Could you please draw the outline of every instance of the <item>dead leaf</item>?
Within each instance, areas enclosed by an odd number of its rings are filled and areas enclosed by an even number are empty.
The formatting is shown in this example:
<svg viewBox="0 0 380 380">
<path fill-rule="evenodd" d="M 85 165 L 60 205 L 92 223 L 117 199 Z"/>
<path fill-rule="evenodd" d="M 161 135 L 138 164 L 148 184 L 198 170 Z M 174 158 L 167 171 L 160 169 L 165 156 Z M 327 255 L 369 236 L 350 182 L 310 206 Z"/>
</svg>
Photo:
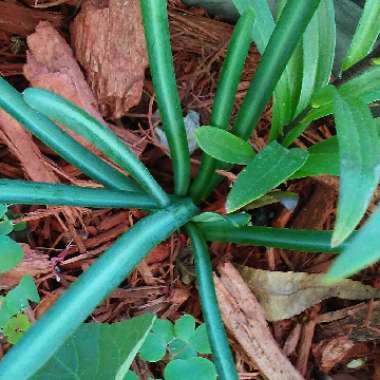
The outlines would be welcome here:
<svg viewBox="0 0 380 380">
<path fill-rule="evenodd" d="M 138 104 L 142 95 L 145 73 L 148 63 L 145 45 L 144 31 L 142 25 L 139 2 L 135 0 L 108 0 L 100 2 L 92 0 L 83 1 L 81 10 L 71 26 L 71 38 L 76 57 L 84 69 L 89 83 L 98 101 L 101 112 L 104 117 L 119 118 L 127 113 L 130 108 Z"/>
<path fill-rule="evenodd" d="M 214 275 L 217 296 L 223 319 L 228 329 L 239 343 L 247 355 L 251 360 L 259 369 L 264 376 L 270 380 L 300 380 L 304 379 L 286 357 L 274 339 L 267 324 L 262 307 L 249 289 L 237 270 L 232 265 L 227 263 L 217 268 L 221 276 Z"/>
<path fill-rule="evenodd" d="M 314 274 L 295 272 L 288 272 L 268 271 L 246 267 L 240 267 L 239 270 L 242 276 L 256 296 L 264 309 L 267 320 L 272 321 L 276 321 L 290 318 L 300 313 L 311 306 L 331 297 L 336 297 L 351 300 L 361 300 L 375 298 L 380 298 L 380 290 L 369 286 L 364 285 L 357 281 L 348 280 L 344 280 L 332 286 L 323 284 L 322 281 L 323 274 Z"/>
</svg>

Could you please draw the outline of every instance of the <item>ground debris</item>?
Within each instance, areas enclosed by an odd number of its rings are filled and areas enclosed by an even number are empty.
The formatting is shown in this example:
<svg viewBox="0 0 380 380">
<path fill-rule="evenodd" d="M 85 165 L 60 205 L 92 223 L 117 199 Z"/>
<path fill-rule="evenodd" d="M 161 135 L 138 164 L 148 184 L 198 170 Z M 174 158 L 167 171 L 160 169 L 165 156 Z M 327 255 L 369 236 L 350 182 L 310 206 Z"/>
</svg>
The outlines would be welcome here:
<svg viewBox="0 0 380 380">
<path fill-rule="evenodd" d="M 127 113 L 129 109 L 140 102 L 144 83 L 145 71 L 148 65 L 144 34 L 140 12 L 139 2 L 134 0 L 109 0 L 100 2 L 92 0 L 83 1 L 81 10 L 71 26 L 71 33 L 72 45 L 77 59 L 84 69 L 89 83 L 97 99 L 101 113 L 106 117 L 119 118 Z"/>
<path fill-rule="evenodd" d="M 259 369 L 264 376 L 270 380 L 303 380 L 302 376 L 293 366 L 283 353 L 274 339 L 266 322 L 263 310 L 253 294 L 249 289 L 237 270 L 230 264 L 225 264 L 218 267 L 219 276 L 214 274 L 214 279 L 219 303 L 224 321 L 228 329 L 240 344 L 245 352 L 251 360 Z"/>
</svg>

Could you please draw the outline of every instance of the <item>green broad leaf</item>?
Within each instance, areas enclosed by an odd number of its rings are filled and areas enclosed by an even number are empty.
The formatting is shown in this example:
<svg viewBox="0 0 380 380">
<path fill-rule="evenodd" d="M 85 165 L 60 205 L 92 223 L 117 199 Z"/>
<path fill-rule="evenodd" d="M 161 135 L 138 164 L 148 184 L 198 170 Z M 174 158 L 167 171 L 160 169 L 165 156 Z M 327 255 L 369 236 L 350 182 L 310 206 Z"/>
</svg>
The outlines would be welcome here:
<svg viewBox="0 0 380 380">
<path fill-rule="evenodd" d="M 132 362 L 142 345 L 152 327 L 156 317 L 150 314 L 145 315 L 133 318 L 129 320 L 112 324 L 102 324 L 98 323 L 88 324 L 82 324 L 76 331 L 47 363 L 35 375 L 31 377 L 31 380 L 50 380 L 57 377 L 61 380 L 71 380 L 75 379 L 86 380 L 123 380 L 127 375 Z"/>
<path fill-rule="evenodd" d="M 328 175 L 339 176 L 340 172 L 339 157 L 339 149 L 337 137 L 334 136 L 330 138 L 319 143 L 314 145 L 308 149 L 309 155 L 305 163 L 296 173 L 292 175 L 291 179 L 295 179 L 313 176 Z"/>
<path fill-rule="evenodd" d="M 355 100 L 346 98 L 337 92 L 334 98 L 334 112 L 339 146 L 340 164 L 340 190 L 338 203 L 336 223 L 331 243 L 333 247 L 337 246 L 343 242 L 352 232 L 365 214 L 370 201 L 379 181 L 380 175 L 380 142 L 378 134 L 378 127 L 369 110 L 367 105 L 362 102 Z"/>
<path fill-rule="evenodd" d="M 380 258 L 380 237 L 379 233 L 380 225 L 380 209 L 378 206 L 375 212 L 360 230 L 358 234 L 352 239 L 347 247 L 342 253 L 338 255 L 325 277 L 325 283 L 334 283 L 339 281 L 344 278 L 348 277 L 377 262 Z"/>
<path fill-rule="evenodd" d="M 197 356 L 197 350 L 188 342 L 178 338 L 175 338 L 169 343 L 168 348 L 170 353 L 170 357 L 173 359 L 187 359 L 192 358 Z"/>
<path fill-rule="evenodd" d="M 25 332 L 32 326 L 28 318 L 25 314 L 18 314 L 17 316 L 10 318 L 3 328 L 3 332 L 8 342 L 12 344 L 16 344 Z"/>
<path fill-rule="evenodd" d="M 22 248 L 17 243 L 7 236 L 0 234 L 0 273 L 8 271 L 15 267 L 23 260 L 24 254 Z"/>
<path fill-rule="evenodd" d="M 13 289 L 6 294 L 4 306 L 7 310 L 7 311 L 13 315 L 17 314 L 28 306 L 30 301 L 37 303 L 41 300 L 40 299 L 37 289 L 33 280 L 32 276 L 28 275 L 24 275 L 19 284 Z"/>
<path fill-rule="evenodd" d="M 227 198 L 226 209 L 228 213 L 235 211 L 254 201 L 284 182 L 304 164 L 308 156 L 308 151 L 296 148 L 292 149 L 287 149 L 274 141 L 267 146 L 260 152 L 257 155 L 239 175 L 234 185 Z"/>
<path fill-rule="evenodd" d="M 235 164 L 246 164 L 256 155 L 249 143 L 227 131 L 217 128 L 209 126 L 204 126 L 197 129 L 195 133 L 197 143 L 202 150 L 212 157 L 220 161 Z"/>
<path fill-rule="evenodd" d="M 154 333 L 160 336 L 167 343 L 173 339 L 174 337 L 174 327 L 172 322 L 168 320 L 157 319 L 154 324 L 151 333 Z"/>
<path fill-rule="evenodd" d="M 346 57 L 343 61 L 342 66 L 342 70 L 346 70 L 358 62 L 368 54 L 371 52 L 380 32 L 380 0 L 366 0 L 363 12 L 356 30 Z"/>
<path fill-rule="evenodd" d="M 12 221 L 8 219 L 3 220 L 5 221 L 0 222 L 0 235 L 6 235 L 12 232 L 14 228 Z"/>
<path fill-rule="evenodd" d="M 207 359 L 198 357 L 185 360 L 178 359 L 172 361 L 165 367 L 164 372 L 164 379 L 167 380 L 195 380 L 193 379 L 202 380 L 215 380 L 217 377 L 216 369 L 213 363 Z"/>
<path fill-rule="evenodd" d="M 174 327 L 175 336 L 180 339 L 186 342 L 188 342 L 190 338 L 191 338 L 195 331 L 195 325 L 196 323 L 194 317 L 188 314 L 186 314 L 180 318 L 175 322 Z"/>
<path fill-rule="evenodd" d="M 206 324 L 200 324 L 202 325 L 198 326 L 193 335 L 190 339 L 189 342 L 190 344 L 198 353 L 203 354 L 212 354 L 212 353 L 208 337 Z"/>
<path fill-rule="evenodd" d="M 374 66 L 357 76 L 343 84 L 339 88 L 339 93 L 346 98 L 359 99 L 368 105 L 380 99 L 380 66 Z M 324 87 L 315 94 L 311 100 L 311 104 L 313 108 L 302 120 L 299 125 L 290 132 L 285 138 L 283 142 L 284 146 L 289 146 L 292 142 L 296 140 L 310 124 L 313 121 L 333 113 L 333 100 L 334 88 L 331 84 Z"/>
</svg>

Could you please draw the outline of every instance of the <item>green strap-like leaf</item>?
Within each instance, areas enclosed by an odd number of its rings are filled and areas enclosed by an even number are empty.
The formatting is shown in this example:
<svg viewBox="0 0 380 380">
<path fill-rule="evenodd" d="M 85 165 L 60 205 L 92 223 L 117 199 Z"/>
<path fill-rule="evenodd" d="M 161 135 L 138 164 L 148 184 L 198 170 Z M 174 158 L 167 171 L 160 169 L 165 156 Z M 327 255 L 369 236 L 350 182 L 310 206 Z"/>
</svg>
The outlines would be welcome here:
<svg viewBox="0 0 380 380">
<path fill-rule="evenodd" d="M 255 155 L 255 153 L 249 143 L 231 133 L 218 128 L 206 126 L 196 130 L 195 134 L 197 142 L 200 148 L 210 156 L 220 161 L 235 164 L 248 164 Z"/>
<path fill-rule="evenodd" d="M 241 208 L 262 196 L 286 180 L 304 164 L 307 158 L 308 154 L 306 150 L 298 149 L 287 149 L 274 141 L 263 149 L 248 165 L 240 174 L 234 184 L 232 189 L 228 195 L 226 206 L 227 212 L 232 212 Z"/>
<path fill-rule="evenodd" d="M 252 9 L 248 8 L 242 14 L 234 29 L 227 51 L 219 79 L 210 121 L 212 126 L 223 129 L 227 129 L 234 103 L 245 61 L 248 54 L 251 41 L 251 30 L 253 22 L 255 19 Z M 214 158 L 206 154 L 203 154 L 200 168 L 190 188 L 190 193 L 193 199 L 197 202 L 206 198 L 211 192 L 213 187 L 220 177 L 214 173 L 218 165 Z"/>
<path fill-rule="evenodd" d="M 85 380 L 123 380 L 128 372 L 132 362 L 152 327 L 156 317 L 151 314 L 144 314 L 144 315 L 120 322 L 112 324 L 90 323 L 82 324 L 74 334 L 65 343 L 61 348 L 30 380 L 50 380 L 57 377 L 61 380 L 72 380 L 76 379 Z"/>
<path fill-rule="evenodd" d="M 319 4 L 321 0 L 310 0 L 306 2 L 293 0 L 288 1 L 272 34 L 246 96 L 239 111 L 234 127 L 234 132 L 243 139 L 247 139 L 256 125 L 271 96 L 273 91 L 302 35 Z"/>
<path fill-rule="evenodd" d="M 304 110 L 308 105 L 313 94 L 328 83 L 332 70 L 334 58 L 336 37 L 334 7 L 332 0 L 322 0 L 318 8 L 306 29 L 301 40 L 293 54 L 287 66 L 287 76 L 282 75 L 280 83 L 288 78 L 288 84 L 290 91 L 290 99 L 288 93 L 280 92 L 278 85 L 274 95 L 274 102 L 272 124 L 270 135 L 271 140 L 277 138 L 284 126 L 290 123 L 293 118 Z"/>
<path fill-rule="evenodd" d="M 170 40 L 167 9 L 167 0 L 140 0 L 146 40 L 152 78 L 161 118 L 170 149 L 174 174 L 175 184 L 175 193 L 178 195 L 186 195 L 190 181 L 190 156 L 180 102 L 176 84 L 172 54 L 170 46 Z"/>
<path fill-rule="evenodd" d="M 203 316 L 207 327 L 207 331 L 215 363 L 220 380 L 237 380 L 238 376 L 229 344 L 220 313 L 213 279 L 212 268 L 207 245 L 197 226 L 192 223 L 188 223 L 185 228 L 191 239 L 195 262 L 197 277 L 197 281 Z"/>
<path fill-rule="evenodd" d="M 138 191 L 139 189 L 133 181 L 99 158 L 86 149 L 47 118 L 41 114 L 35 111 L 25 103 L 21 94 L 16 90 L 6 81 L 0 77 L 0 106 L 8 113 L 19 122 L 30 132 L 62 157 L 67 161 L 77 167 L 85 174 L 105 185 L 115 189 Z"/>
<path fill-rule="evenodd" d="M 380 237 L 379 233 L 380 227 L 380 206 L 367 222 L 356 235 L 337 258 L 328 272 L 326 276 L 326 282 L 335 282 L 352 275 L 361 270 L 373 264 L 380 259 Z"/>
<path fill-rule="evenodd" d="M 67 128 L 84 137 L 92 144 L 108 157 L 127 171 L 141 186 L 146 191 L 154 197 L 157 201 L 163 207 L 170 203 L 168 197 L 155 180 L 141 161 L 135 155 L 126 144 L 117 137 L 111 130 L 85 111 L 66 99 L 51 92 L 43 89 L 29 88 L 24 91 L 23 96 L 24 100 L 29 106 L 55 121 L 62 124 Z"/>
<path fill-rule="evenodd" d="M 0 202 L 5 202 L 9 204 L 48 205 L 60 205 L 82 207 L 109 208 L 130 208 L 153 209 L 159 208 L 157 201 L 143 193 L 128 191 L 112 190 L 101 188 L 88 188 L 59 184 L 42 183 L 18 180 L 10 180 L 0 179 Z"/>
<path fill-rule="evenodd" d="M 376 188 L 380 177 L 380 142 L 378 134 L 378 127 L 369 110 L 367 105 L 357 100 L 348 99 L 336 92 L 334 99 L 334 113 L 336 124 L 339 145 L 340 165 L 340 189 L 336 223 L 331 245 L 336 246 L 343 242 L 352 232 L 358 224 L 365 213 L 371 199 L 372 195 Z"/>
<path fill-rule="evenodd" d="M 366 0 L 363 12 L 351 43 L 351 45 L 342 64 L 342 70 L 346 70 L 358 62 L 368 54 L 370 53 L 375 43 L 380 32 L 380 0 Z"/>
<path fill-rule="evenodd" d="M 33 326 L 12 349 L 11 348 L 0 362 L 0 380 L 16 379 L 25 380 L 34 374 L 46 362 L 102 300 L 116 287 L 122 282 L 150 251 L 153 247 L 168 237 L 175 231 L 190 220 L 198 210 L 188 198 L 144 218 L 134 225 L 128 232 L 123 235 L 93 264 L 78 279 L 64 294 Z M 19 360 L 20 356 L 23 360 Z"/>
</svg>

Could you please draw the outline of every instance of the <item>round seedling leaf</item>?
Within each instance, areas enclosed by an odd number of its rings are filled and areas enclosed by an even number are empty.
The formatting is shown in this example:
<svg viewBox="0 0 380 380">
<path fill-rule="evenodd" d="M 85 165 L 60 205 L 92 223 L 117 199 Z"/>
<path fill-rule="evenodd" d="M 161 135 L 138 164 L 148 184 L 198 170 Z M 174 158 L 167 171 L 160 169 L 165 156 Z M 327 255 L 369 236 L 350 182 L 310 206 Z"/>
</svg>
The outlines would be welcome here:
<svg viewBox="0 0 380 380">
<path fill-rule="evenodd" d="M 212 354 L 211 348 L 209 342 L 206 325 L 204 324 L 203 324 L 198 327 L 193 335 L 190 339 L 189 343 L 198 353 L 203 354 Z"/>
<path fill-rule="evenodd" d="M 0 273 L 9 271 L 22 261 L 24 254 L 22 249 L 19 244 L 18 244 L 7 236 L 5 235 L 0 235 Z"/>
<path fill-rule="evenodd" d="M 171 358 L 180 359 L 189 359 L 197 356 L 197 350 L 189 343 L 182 340 L 178 338 L 174 338 L 169 344 L 168 347 L 170 354 Z"/>
<path fill-rule="evenodd" d="M 176 321 L 174 325 L 175 336 L 180 339 L 186 342 L 188 342 L 192 335 L 194 334 L 195 330 L 195 320 L 193 316 L 186 314 Z"/>
<path fill-rule="evenodd" d="M 129 371 L 126 376 L 123 380 L 139 380 L 138 376 L 134 373 L 136 372 L 130 371 Z"/>
<path fill-rule="evenodd" d="M 217 376 L 215 367 L 213 363 L 207 359 L 198 357 L 185 360 L 179 359 L 171 361 L 164 369 L 164 379 L 167 380 L 191 380 L 195 379 L 200 380 L 215 380 Z"/>
<path fill-rule="evenodd" d="M 141 359 L 150 362 L 156 362 L 160 360 L 165 356 L 166 352 L 167 342 L 161 336 L 154 333 L 149 333 L 140 350 L 140 355 Z"/>
<path fill-rule="evenodd" d="M 22 336 L 31 326 L 31 324 L 28 318 L 25 314 L 18 314 L 18 315 L 9 319 L 9 320 L 4 327 L 3 331 L 5 336 L 6 336 L 8 342 L 12 344 L 16 344 Z"/>
<path fill-rule="evenodd" d="M 215 127 L 207 126 L 199 128 L 195 131 L 196 140 L 201 149 L 209 155 L 214 158 L 221 161 L 234 164 L 247 164 L 255 157 L 255 153 L 249 143 L 227 131 Z"/>
<path fill-rule="evenodd" d="M 173 323 L 167 320 L 157 319 L 154 324 L 151 333 L 153 333 L 159 336 L 167 343 L 169 343 L 174 337 L 174 328 Z"/>
</svg>

